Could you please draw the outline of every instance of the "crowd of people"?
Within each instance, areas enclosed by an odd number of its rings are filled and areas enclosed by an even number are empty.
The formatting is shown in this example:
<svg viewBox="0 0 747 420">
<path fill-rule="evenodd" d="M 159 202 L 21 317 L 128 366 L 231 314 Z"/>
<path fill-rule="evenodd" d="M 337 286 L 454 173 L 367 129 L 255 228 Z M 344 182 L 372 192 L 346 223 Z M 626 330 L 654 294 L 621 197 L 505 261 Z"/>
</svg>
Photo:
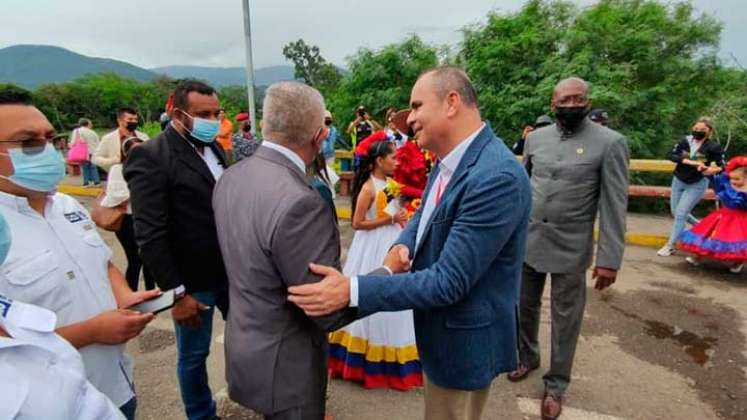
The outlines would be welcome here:
<svg viewBox="0 0 747 420">
<path fill-rule="evenodd" d="M 138 111 L 124 107 L 117 114 L 117 129 L 98 140 L 90 121 L 82 118 L 69 139 L 83 171 L 83 185 L 100 185 L 99 168 L 106 173 L 106 187 L 91 213 L 75 200 L 55 191 L 65 175 L 64 160 L 50 143 L 57 133 L 27 92 L 8 88 L 0 92 L 0 374 L 0 418 L 134 419 L 137 407 L 136 386 L 124 344 L 138 336 L 156 315 L 132 308 L 171 292 L 177 350 L 176 373 L 187 419 L 216 419 L 218 414 L 206 372 L 216 308 L 225 320 L 226 378 L 231 399 L 271 419 L 324 420 L 327 382 L 330 376 L 360 382 L 365 388 L 425 389 L 425 419 L 480 420 L 494 379 L 501 374 L 516 383 L 540 367 L 539 334 L 541 300 L 548 274 L 551 282 L 551 355 L 540 408 L 543 420 L 560 417 L 585 310 L 587 271 L 590 267 L 597 291 L 615 284 L 623 259 L 629 179 L 629 154 L 625 136 L 609 128 L 607 111 L 592 109 L 589 83 L 576 77 L 559 81 L 550 100 L 552 115 L 540 115 L 510 150 L 481 117 L 477 93 L 466 73 L 456 66 L 443 66 L 424 72 L 413 87 L 408 110 L 388 109 L 383 127 L 361 106 L 346 131 L 354 138 L 355 171 L 352 190 L 352 228 L 356 231 L 343 267 L 335 201 L 334 152 L 341 139 L 320 92 L 296 81 L 269 86 L 263 102 L 262 141 L 253 135 L 249 114 L 238 114 L 236 134 L 213 87 L 195 80 L 182 81 L 169 99 L 162 133 L 152 140 L 138 130 Z M 677 165 L 672 187 L 673 233 L 660 255 L 670 255 L 678 248 L 693 253 L 693 265 L 707 258 L 728 261 L 734 270 L 747 259 L 747 158 L 736 157 L 726 165 L 709 120 L 703 118 L 669 156 Z M 724 206 L 687 230 L 688 216 L 710 181 Z M 128 259 L 125 275 L 111 262 L 112 254 L 97 232 L 97 226 L 115 231 Z M 30 391 L 37 386 L 62 397 L 42 404 Z M 594 229 L 598 218 L 599 238 L 594 246 Z M 137 291 L 142 270 L 146 288 Z"/>
</svg>

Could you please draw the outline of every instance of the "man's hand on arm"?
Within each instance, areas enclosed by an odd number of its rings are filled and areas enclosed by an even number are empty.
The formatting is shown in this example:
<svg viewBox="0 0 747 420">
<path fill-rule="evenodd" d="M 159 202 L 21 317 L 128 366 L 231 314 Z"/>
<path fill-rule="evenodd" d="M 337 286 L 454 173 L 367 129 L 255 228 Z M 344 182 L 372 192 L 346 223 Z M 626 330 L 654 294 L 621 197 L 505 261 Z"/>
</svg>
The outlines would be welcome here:
<svg viewBox="0 0 747 420">
<path fill-rule="evenodd" d="M 314 283 L 310 283 L 289 287 L 289 293 L 288 300 L 300 307 L 308 316 L 316 317 L 327 315 L 344 308 L 348 306 L 350 302 L 350 278 L 342 275 L 339 271 L 332 267 L 313 264 L 310 264 L 310 271 L 324 277 L 321 281 Z"/>
<path fill-rule="evenodd" d="M 350 305 L 351 289 L 351 279 L 343 275 L 337 270 L 332 267 L 314 264 L 310 264 L 310 271 L 324 277 L 320 282 L 290 287 L 288 299 L 302 309 L 309 316 L 325 316 Z M 410 267 L 409 250 L 406 246 L 399 244 L 391 248 L 385 259 L 383 267 L 393 274 L 409 271 Z"/>
</svg>

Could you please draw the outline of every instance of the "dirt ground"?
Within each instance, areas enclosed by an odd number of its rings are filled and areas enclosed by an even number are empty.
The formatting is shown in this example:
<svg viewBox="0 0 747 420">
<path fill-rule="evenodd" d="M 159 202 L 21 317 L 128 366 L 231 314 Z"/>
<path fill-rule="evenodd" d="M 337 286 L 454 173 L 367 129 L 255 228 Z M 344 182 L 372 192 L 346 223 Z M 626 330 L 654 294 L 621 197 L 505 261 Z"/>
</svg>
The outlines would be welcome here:
<svg viewBox="0 0 747 420">
<path fill-rule="evenodd" d="M 587 289 L 587 310 L 576 356 L 572 383 L 566 396 L 563 419 L 747 419 L 747 274 L 733 275 L 720 266 L 690 267 L 680 255 L 667 258 L 656 257 L 654 249 L 629 247 L 618 282 L 610 290 L 600 293 L 591 288 Z M 135 373 L 138 396 L 138 419 L 184 419 L 175 373 L 176 350 L 172 324 L 168 314 L 163 314 L 139 337 L 128 344 L 128 351 L 135 361 Z M 405 393 L 385 390 L 368 391 L 356 384 L 334 380 L 329 385 L 328 413 L 338 420 L 421 419 L 423 412 L 421 389 Z M 511 384 L 503 376 L 495 379 L 484 419 L 539 419 L 539 400 L 542 395 L 541 369 L 521 383 Z M 216 315 L 209 371 L 211 386 L 219 402 L 220 415 L 225 419 L 257 419 L 262 418 L 226 399 L 223 353 L 223 322 Z M 542 370 L 546 368 L 549 360 L 549 291 L 548 287 L 544 299 L 541 339 L 543 350 Z M 116 264 L 124 266 L 123 253 L 113 234 L 103 233 L 114 252 Z M 349 224 L 343 222 L 341 228 L 344 246 L 349 244 L 353 234 Z"/>
</svg>

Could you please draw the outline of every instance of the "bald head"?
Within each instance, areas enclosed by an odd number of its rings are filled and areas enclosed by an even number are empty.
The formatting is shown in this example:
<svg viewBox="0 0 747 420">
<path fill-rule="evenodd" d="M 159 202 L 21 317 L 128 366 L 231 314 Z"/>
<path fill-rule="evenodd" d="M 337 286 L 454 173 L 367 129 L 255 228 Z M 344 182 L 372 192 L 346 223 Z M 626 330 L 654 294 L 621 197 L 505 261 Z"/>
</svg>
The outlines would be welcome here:
<svg viewBox="0 0 747 420">
<path fill-rule="evenodd" d="M 269 140 L 287 145 L 302 146 L 312 141 L 322 127 L 324 119 L 325 104 L 322 95 L 315 89 L 304 84 L 296 82 L 281 82 L 271 85 L 266 92 L 263 107 L 263 136 Z"/>
<path fill-rule="evenodd" d="M 469 107 L 476 108 L 478 105 L 478 101 L 476 91 L 469 77 L 464 70 L 456 66 L 442 66 L 427 71 L 420 76 L 419 80 L 427 78 L 439 99 L 444 99 L 450 92 L 455 92 L 460 96 L 462 103 Z"/>
<path fill-rule="evenodd" d="M 559 95 L 569 91 L 572 91 L 576 93 L 581 93 L 588 98 L 589 92 L 589 84 L 584 80 L 578 77 L 571 77 L 562 80 L 556 85 L 553 94 L 553 98 L 557 98 Z"/>
</svg>

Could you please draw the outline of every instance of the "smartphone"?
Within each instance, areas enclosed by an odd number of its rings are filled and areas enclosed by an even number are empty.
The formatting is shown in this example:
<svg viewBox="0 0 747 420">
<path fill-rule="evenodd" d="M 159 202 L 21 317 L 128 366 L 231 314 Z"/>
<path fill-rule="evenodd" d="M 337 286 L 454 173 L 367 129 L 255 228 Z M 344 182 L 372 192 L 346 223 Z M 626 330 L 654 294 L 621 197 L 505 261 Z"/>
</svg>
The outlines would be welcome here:
<svg viewBox="0 0 747 420">
<path fill-rule="evenodd" d="M 159 296 L 150 300 L 142 302 L 127 309 L 143 313 L 150 313 L 157 314 L 173 307 L 175 302 L 175 289 L 170 289 L 172 290 L 165 291 Z"/>
</svg>

